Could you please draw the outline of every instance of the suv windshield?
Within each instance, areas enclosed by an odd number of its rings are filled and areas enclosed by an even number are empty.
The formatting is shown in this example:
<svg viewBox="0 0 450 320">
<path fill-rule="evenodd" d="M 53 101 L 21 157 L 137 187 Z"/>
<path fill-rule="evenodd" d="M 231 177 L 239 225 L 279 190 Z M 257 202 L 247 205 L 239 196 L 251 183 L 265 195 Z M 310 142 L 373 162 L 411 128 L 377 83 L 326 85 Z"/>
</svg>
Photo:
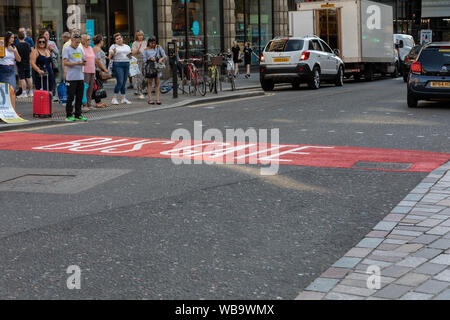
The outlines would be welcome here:
<svg viewBox="0 0 450 320">
<path fill-rule="evenodd" d="M 429 68 L 434 68 L 432 69 L 440 68 L 445 65 L 450 67 L 450 46 L 444 46 L 440 47 L 430 47 L 426 48 L 422 51 L 418 60 L 420 62 L 425 66 Z"/>
<path fill-rule="evenodd" d="M 274 40 L 270 42 L 267 46 L 265 51 L 268 52 L 289 52 L 302 50 L 304 42 L 303 40 L 291 39 L 281 39 L 279 40 Z"/>
</svg>

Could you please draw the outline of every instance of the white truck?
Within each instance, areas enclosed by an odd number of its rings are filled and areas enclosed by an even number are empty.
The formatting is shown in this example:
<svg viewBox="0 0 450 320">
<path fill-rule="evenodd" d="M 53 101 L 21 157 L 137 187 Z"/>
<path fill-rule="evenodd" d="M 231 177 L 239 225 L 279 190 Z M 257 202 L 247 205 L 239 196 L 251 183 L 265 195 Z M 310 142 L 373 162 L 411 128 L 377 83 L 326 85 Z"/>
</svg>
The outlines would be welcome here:
<svg viewBox="0 0 450 320">
<path fill-rule="evenodd" d="M 298 37 L 310 35 L 315 35 L 326 41 L 334 49 L 338 49 L 340 58 L 345 62 L 345 75 L 348 79 L 351 75 L 358 81 L 362 75 L 368 81 L 372 80 L 375 73 L 389 74 L 396 78 L 399 69 L 398 54 L 394 47 L 393 36 L 393 6 L 366 0 L 337 0 L 335 1 L 323 1 L 298 3 L 296 11 L 289 11 L 289 28 L 290 36 Z"/>
</svg>

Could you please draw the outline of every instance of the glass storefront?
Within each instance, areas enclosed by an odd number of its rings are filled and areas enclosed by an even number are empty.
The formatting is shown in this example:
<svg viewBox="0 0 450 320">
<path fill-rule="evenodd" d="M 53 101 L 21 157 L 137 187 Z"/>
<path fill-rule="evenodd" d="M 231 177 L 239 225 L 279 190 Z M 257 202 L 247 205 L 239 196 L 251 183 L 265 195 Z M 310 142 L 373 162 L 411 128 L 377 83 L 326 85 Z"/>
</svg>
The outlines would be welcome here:
<svg viewBox="0 0 450 320">
<path fill-rule="evenodd" d="M 60 37 L 63 32 L 64 25 L 63 22 L 63 18 L 61 14 L 62 10 L 62 2 L 58 0 L 34 0 L 35 9 L 34 20 L 35 21 L 33 41 L 38 37 L 41 30 L 48 30 L 50 34 L 50 39 L 57 43 L 58 48 L 62 48 L 62 41 Z"/>
<path fill-rule="evenodd" d="M 221 1 L 206 1 L 206 18 L 207 24 L 206 28 L 207 34 L 207 47 L 209 52 L 216 54 L 220 53 L 222 49 L 222 12 Z"/>
<path fill-rule="evenodd" d="M 236 36 L 235 38 L 242 50 L 245 42 L 250 42 L 253 49 L 258 55 L 264 47 L 273 37 L 273 0 L 235 0 L 235 16 L 236 22 L 235 26 Z M 257 65 L 258 61 L 256 57 L 252 56 L 252 63 Z"/>
<path fill-rule="evenodd" d="M 155 10 L 154 1 L 150 0 L 134 0 L 133 6 L 134 10 L 134 20 L 135 30 L 142 30 L 147 38 L 152 35 L 156 35 L 155 24 Z"/>
<path fill-rule="evenodd" d="M 31 0 L 2 0 L 0 3 L 0 34 L 4 35 L 8 30 L 17 34 L 19 27 L 25 27 L 28 31 L 28 35 L 31 36 L 32 20 L 31 14 L 32 14 L 31 4 Z"/>
</svg>

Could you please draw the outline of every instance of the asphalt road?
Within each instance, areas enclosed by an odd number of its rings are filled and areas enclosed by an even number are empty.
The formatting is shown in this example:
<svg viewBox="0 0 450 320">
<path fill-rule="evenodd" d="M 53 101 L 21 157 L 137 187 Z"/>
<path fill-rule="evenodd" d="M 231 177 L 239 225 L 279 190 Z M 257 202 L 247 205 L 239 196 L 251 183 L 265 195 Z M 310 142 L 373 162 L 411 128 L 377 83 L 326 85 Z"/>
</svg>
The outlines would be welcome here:
<svg viewBox="0 0 450 320">
<path fill-rule="evenodd" d="M 0 168 L 55 169 L 77 170 L 90 169 L 109 169 L 116 177 L 77 194 L 54 194 L 27 192 L 0 192 L 0 299 L 291 299 L 356 244 L 428 174 L 423 173 L 289 166 L 282 166 L 278 177 L 261 177 L 255 166 L 188 165 L 176 166 L 168 159 L 136 158 L 13 151 L 0 151 Z M 194 121 L 203 121 L 204 128 L 280 129 L 280 142 L 284 144 L 304 144 L 414 150 L 450 153 L 450 108 L 444 103 L 423 103 L 421 109 L 408 109 L 406 105 L 406 86 L 399 78 L 363 83 L 348 83 L 342 88 L 327 86 L 317 91 L 279 89 L 264 97 L 152 112 L 114 119 L 28 131 L 34 133 L 170 139 L 172 132 L 180 128 L 192 130 Z M 68 290 L 66 268 L 76 264 L 81 268 L 82 290 Z"/>
</svg>

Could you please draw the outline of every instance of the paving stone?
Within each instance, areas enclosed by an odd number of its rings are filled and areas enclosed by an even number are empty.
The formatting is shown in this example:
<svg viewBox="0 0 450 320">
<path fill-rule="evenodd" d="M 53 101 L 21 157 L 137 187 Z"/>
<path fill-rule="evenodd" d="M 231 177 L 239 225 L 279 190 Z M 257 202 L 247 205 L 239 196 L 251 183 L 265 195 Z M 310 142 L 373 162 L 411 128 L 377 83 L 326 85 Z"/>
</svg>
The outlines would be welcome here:
<svg viewBox="0 0 450 320">
<path fill-rule="evenodd" d="M 365 238 L 359 242 L 356 247 L 365 248 L 376 248 L 383 240 L 384 239 L 374 238 Z"/>
<path fill-rule="evenodd" d="M 394 284 L 391 284 L 380 290 L 373 296 L 378 297 L 379 297 L 391 299 L 397 299 L 399 298 L 410 290 L 412 289 L 412 287 Z"/>
<path fill-rule="evenodd" d="M 382 250 L 391 251 L 396 249 L 402 245 L 394 244 L 383 243 L 377 247 L 378 250 Z"/>
<path fill-rule="evenodd" d="M 433 296 L 432 294 L 428 294 L 413 292 L 407 292 L 402 298 L 401 296 L 401 300 L 428 300 L 432 298 Z"/>
<path fill-rule="evenodd" d="M 383 270 L 383 271 L 382 275 L 384 276 L 398 278 L 402 276 L 413 269 L 414 268 L 400 266 L 396 265 L 393 265 Z"/>
<path fill-rule="evenodd" d="M 397 284 L 415 287 L 430 279 L 429 275 L 420 274 L 416 273 L 408 273 L 395 282 Z"/>
<path fill-rule="evenodd" d="M 390 239 L 388 238 L 383 241 L 383 243 L 392 244 L 399 244 L 401 245 L 407 243 L 407 241 L 406 240 Z"/>
<path fill-rule="evenodd" d="M 433 219 L 425 219 L 425 220 L 419 223 L 418 226 L 430 227 L 434 227 L 438 225 L 442 222 L 441 220 Z"/>
<path fill-rule="evenodd" d="M 300 293 L 295 300 L 321 300 L 325 295 L 325 293 L 315 292 L 310 291 L 306 291 Z"/>
<path fill-rule="evenodd" d="M 402 220 L 405 216 L 404 214 L 389 214 L 382 220 L 389 222 L 398 222 Z"/>
<path fill-rule="evenodd" d="M 365 298 L 361 296 L 352 295 L 336 292 L 330 292 L 325 296 L 324 300 L 362 300 Z"/>
<path fill-rule="evenodd" d="M 409 231 L 405 230 L 396 229 L 391 232 L 391 235 L 396 235 L 412 237 L 417 237 L 423 234 L 423 232 L 421 232 Z"/>
<path fill-rule="evenodd" d="M 413 254 L 414 257 L 420 257 L 425 258 L 430 260 L 431 259 L 442 253 L 442 250 L 436 249 L 426 248 L 424 248 Z"/>
<path fill-rule="evenodd" d="M 413 211 L 412 209 L 411 215 L 416 216 L 422 216 L 426 218 L 427 217 L 429 217 L 435 215 L 435 213 L 433 212 L 429 212 L 421 211 L 421 209 L 414 209 Z"/>
<path fill-rule="evenodd" d="M 366 237 L 375 238 L 383 238 L 383 239 L 390 233 L 387 231 L 373 231 L 369 232 L 366 236 Z"/>
<path fill-rule="evenodd" d="M 413 207 L 408 206 L 404 206 L 402 207 L 398 206 L 396 207 L 390 212 L 393 213 L 406 214 L 410 212 L 412 208 Z"/>
<path fill-rule="evenodd" d="M 446 268 L 448 266 L 441 264 L 437 264 L 428 262 L 415 269 L 414 272 L 423 274 L 432 275 L 438 274 L 440 272 Z"/>
<path fill-rule="evenodd" d="M 449 282 L 449 287 L 450 285 L 450 269 L 447 269 L 435 276 L 434 275 L 434 279 L 438 280 L 443 281 Z"/>
<path fill-rule="evenodd" d="M 351 257 L 344 257 L 340 259 L 332 265 L 333 267 L 346 268 L 354 268 L 361 260 L 361 258 Z"/>
<path fill-rule="evenodd" d="M 442 222 L 447 219 L 448 219 L 448 216 L 444 215 L 436 214 L 429 217 L 431 219 L 440 220 Z"/>
<path fill-rule="evenodd" d="M 409 214 L 411 215 L 406 215 L 405 219 L 419 220 L 423 221 L 421 220 L 426 220 L 427 218 L 427 216 L 415 215 Z"/>
<path fill-rule="evenodd" d="M 372 260 L 385 262 L 396 263 L 402 260 L 403 259 L 402 257 L 388 256 L 373 255 L 369 255 L 367 258 L 368 260 Z"/>
<path fill-rule="evenodd" d="M 395 234 L 391 234 L 386 238 L 390 239 L 405 240 L 407 242 L 412 240 L 416 238 L 417 237 L 412 236 L 398 235 Z"/>
<path fill-rule="evenodd" d="M 436 294 L 447 288 L 449 285 L 449 283 L 435 280 L 428 280 L 428 281 L 424 283 L 420 286 L 415 289 L 415 291 L 419 292 L 432 294 Z"/>
<path fill-rule="evenodd" d="M 401 223 L 403 223 L 409 225 L 415 225 L 421 222 L 423 220 L 410 219 L 406 218 L 404 219 L 403 219 Z M 426 219 L 426 217 L 422 217 L 425 219 Z"/>
<path fill-rule="evenodd" d="M 371 296 L 365 299 L 366 300 L 387 300 L 389 299 L 380 298 Z"/>
<path fill-rule="evenodd" d="M 320 277 L 323 278 L 327 278 L 340 279 L 344 278 L 346 274 L 350 272 L 350 269 L 344 268 L 339 268 L 331 267 L 323 273 Z"/>
<path fill-rule="evenodd" d="M 436 204 L 443 206 L 450 206 L 450 200 L 444 200 L 438 203 Z"/>
<path fill-rule="evenodd" d="M 423 247 L 423 244 L 405 244 L 394 250 L 397 252 L 399 252 L 412 253 L 417 251 Z"/>
<path fill-rule="evenodd" d="M 395 265 L 400 266 L 401 266 L 414 268 L 428 261 L 428 259 L 419 257 L 412 257 L 412 256 L 406 258 L 400 262 Z"/>
<path fill-rule="evenodd" d="M 364 259 L 362 262 L 362 263 L 373 266 L 377 266 L 381 268 L 385 268 L 392 265 L 394 263 L 390 262 L 382 261 L 368 259 Z"/>
<path fill-rule="evenodd" d="M 432 260 L 429 262 L 434 263 L 448 265 L 450 265 L 450 254 L 442 254 L 436 257 Z"/>
<path fill-rule="evenodd" d="M 440 226 L 446 227 L 450 226 L 450 218 L 448 218 L 448 219 L 440 224 Z"/>
<path fill-rule="evenodd" d="M 354 271 L 361 272 L 367 272 L 367 269 L 371 266 L 366 264 L 361 263 L 357 265 L 354 269 Z"/>
<path fill-rule="evenodd" d="M 357 257 L 362 258 L 367 256 L 372 250 L 373 249 L 367 248 L 352 248 L 352 249 L 348 251 L 345 255 L 346 256 L 353 257 Z"/>
<path fill-rule="evenodd" d="M 450 227 L 441 227 L 437 226 L 439 227 L 434 227 L 434 228 L 427 232 L 426 233 L 426 234 L 439 235 L 444 235 L 449 232 L 450 232 Z"/>
<path fill-rule="evenodd" d="M 410 242 L 415 243 L 429 244 L 433 242 L 438 239 L 439 239 L 439 236 L 431 235 L 429 235 L 425 234 L 415 239 L 410 241 Z"/>
<path fill-rule="evenodd" d="M 428 247 L 438 249 L 446 250 L 450 248 L 450 239 L 440 239 L 436 241 L 429 245 L 428 246 Z"/>
<path fill-rule="evenodd" d="M 389 231 L 393 229 L 397 224 L 397 222 L 381 221 L 372 229 L 376 230 L 385 231 Z"/>
<path fill-rule="evenodd" d="M 339 284 L 334 288 L 333 289 L 334 292 L 338 292 L 345 293 L 353 295 L 364 296 L 369 296 L 376 292 L 376 290 L 373 290 L 366 288 L 355 287 L 347 286 Z"/>
<path fill-rule="evenodd" d="M 406 201 L 405 200 L 401 201 L 398 205 L 398 207 L 413 207 L 418 203 L 415 201 Z"/>
<path fill-rule="evenodd" d="M 450 232 L 448 233 L 441 238 L 450 239 Z"/>
<path fill-rule="evenodd" d="M 430 227 L 424 227 L 416 226 L 406 225 L 402 223 L 400 223 L 396 228 L 396 230 L 402 230 L 411 231 L 420 232 L 422 233 L 431 229 Z"/>
<path fill-rule="evenodd" d="M 404 257 L 408 256 L 408 253 L 404 252 L 395 251 L 385 251 L 379 250 L 377 249 L 372 252 L 373 255 L 396 257 L 404 258 Z"/>
<path fill-rule="evenodd" d="M 406 201 L 418 201 L 423 198 L 423 195 L 421 194 L 410 194 L 403 199 Z"/>
<path fill-rule="evenodd" d="M 366 288 L 367 290 L 367 279 L 366 280 L 353 280 L 347 279 L 349 280 L 343 279 L 339 284 L 341 285 L 353 287 Z M 366 275 L 366 276 L 368 279 L 369 275 Z"/>
<path fill-rule="evenodd" d="M 450 289 L 448 289 L 446 290 L 434 298 L 434 300 L 450 300 Z"/>
<path fill-rule="evenodd" d="M 340 281 L 338 279 L 318 278 L 304 290 L 309 291 L 315 291 L 327 293 Z"/>
<path fill-rule="evenodd" d="M 450 208 L 449 208 L 447 209 L 446 209 L 440 212 L 440 215 L 445 215 L 450 216 Z"/>
</svg>

